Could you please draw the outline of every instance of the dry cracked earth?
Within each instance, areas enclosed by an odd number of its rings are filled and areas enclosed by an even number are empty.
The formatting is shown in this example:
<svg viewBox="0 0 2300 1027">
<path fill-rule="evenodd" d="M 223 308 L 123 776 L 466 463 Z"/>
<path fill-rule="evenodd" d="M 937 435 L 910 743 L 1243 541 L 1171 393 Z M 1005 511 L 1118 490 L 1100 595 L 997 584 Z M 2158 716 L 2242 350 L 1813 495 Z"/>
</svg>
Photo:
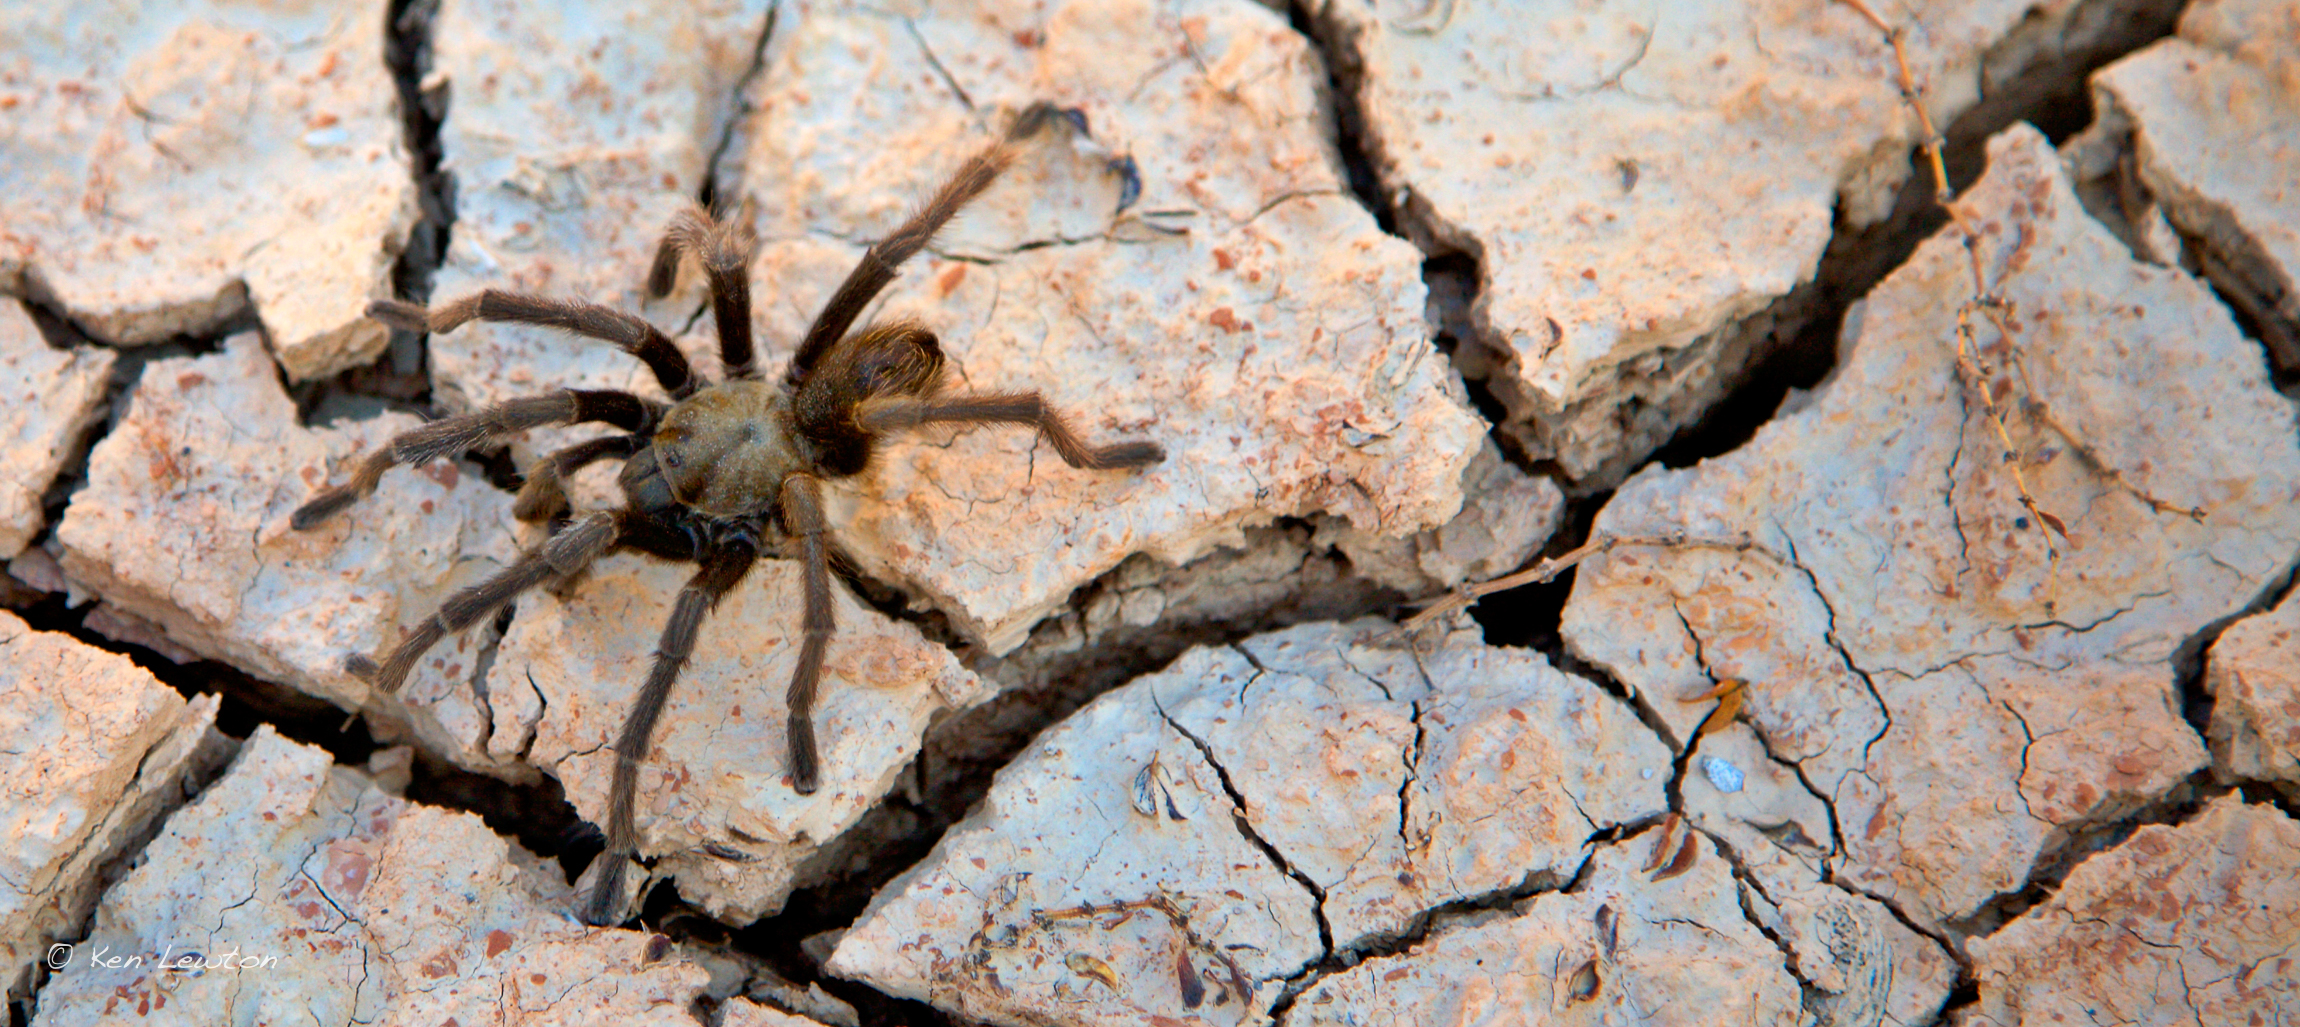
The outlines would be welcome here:
<svg viewBox="0 0 2300 1027">
<path fill-rule="evenodd" d="M 1479 0 L 909 0 L 873 7 L 777 0 L 142 4 L 94 0 L 0 9 L 0 560 L 0 933 L 12 1023 L 641 1024 L 2288 1024 L 2300 1022 L 2300 358 L 2300 7 L 2289 0 L 1538 2 Z M 310 532 L 288 515 L 397 431 L 558 386 L 663 392 L 614 346 L 510 324 L 417 335 L 363 317 L 368 301 L 519 289 L 631 309 L 719 374 L 704 275 L 690 265 L 660 300 L 641 287 L 667 220 L 698 201 L 753 229 L 754 326 L 774 367 L 848 269 L 957 163 L 1038 100 L 1072 109 L 870 309 L 936 330 L 964 388 L 1041 390 L 1093 439 L 1153 439 L 1168 458 L 1141 472 L 1076 471 L 1029 431 L 978 427 L 909 435 L 829 496 L 843 563 L 822 704 L 823 787 L 790 787 L 781 697 L 800 638 L 800 564 L 765 559 L 708 619 L 643 765 L 629 920 L 596 930 L 571 915 L 600 860 L 613 742 L 688 568 L 618 554 L 436 647 L 397 696 L 345 671 L 546 536 L 510 514 L 524 472 L 591 431 L 556 427 L 384 477 L 375 495 Z M 618 501 L 609 465 L 570 480 L 578 511 Z"/>
</svg>

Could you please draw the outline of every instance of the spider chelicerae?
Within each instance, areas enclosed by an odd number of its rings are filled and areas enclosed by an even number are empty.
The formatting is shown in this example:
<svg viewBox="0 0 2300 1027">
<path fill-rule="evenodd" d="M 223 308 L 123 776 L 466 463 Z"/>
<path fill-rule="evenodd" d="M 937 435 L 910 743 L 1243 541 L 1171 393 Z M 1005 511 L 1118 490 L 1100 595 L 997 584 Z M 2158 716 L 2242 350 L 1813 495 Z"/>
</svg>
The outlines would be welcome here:
<svg viewBox="0 0 2300 1027">
<path fill-rule="evenodd" d="M 602 866 L 582 911 L 590 923 L 605 923 L 621 907 L 625 866 L 638 847 L 633 812 L 639 765 L 706 612 L 744 577 L 764 548 L 795 549 L 803 568 L 802 644 L 787 694 L 791 783 L 800 794 L 814 792 L 821 776 L 811 714 L 834 621 L 822 482 L 860 474 L 885 435 L 932 425 L 1006 423 L 1033 426 L 1072 467 L 1098 470 L 1143 467 L 1163 460 L 1163 447 L 1147 440 L 1088 446 L 1037 391 L 949 394 L 936 334 L 913 320 L 874 323 L 848 334 L 861 312 L 940 229 L 1012 164 L 1025 141 L 1045 130 L 1084 131 L 1084 118 L 1075 112 L 1039 103 L 1023 110 L 1003 136 L 972 157 L 893 233 L 871 246 L 806 331 L 779 384 L 763 381 L 754 362 L 748 265 L 756 243 L 747 227 L 690 207 L 674 219 L 655 257 L 646 288 L 655 298 L 669 294 L 684 253 L 697 255 L 708 280 L 725 380 L 707 384 L 663 333 L 637 316 L 601 305 L 489 290 L 430 309 L 402 300 L 376 300 L 367 313 L 394 328 L 445 333 L 473 320 L 536 324 L 611 342 L 640 359 L 675 402 L 668 406 L 622 391 L 569 389 L 441 419 L 399 435 L 361 462 L 350 481 L 319 493 L 292 514 L 293 528 L 310 530 L 372 491 L 388 468 L 447 458 L 536 426 L 597 422 L 622 432 L 577 443 L 538 460 L 514 501 L 515 518 L 552 523 L 553 533 L 498 574 L 453 596 L 381 659 L 351 656 L 346 667 L 386 694 L 397 692 L 421 656 L 444 637 L 490 618 L 528 588 L 574 577 L 607 553 L 625 549 L 700 566 L 676 599 L 653 663 L 617 739 Z M 564 479 L 589 464 L 620 457 L 624 507 L 571 518 Z"/>
</svg>

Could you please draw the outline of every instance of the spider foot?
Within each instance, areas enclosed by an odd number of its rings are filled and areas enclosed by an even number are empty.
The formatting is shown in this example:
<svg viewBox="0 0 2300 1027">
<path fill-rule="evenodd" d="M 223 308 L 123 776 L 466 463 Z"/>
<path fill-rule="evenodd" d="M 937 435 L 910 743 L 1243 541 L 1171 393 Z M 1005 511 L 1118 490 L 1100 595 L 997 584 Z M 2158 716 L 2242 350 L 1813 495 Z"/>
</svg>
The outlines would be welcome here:
<svg viewBox="0 0 2300 1027">
<path fill-rule="evenodd" d="M 627 854 L 610 851 L 601 854 L 594 863 L 595 875 L 581 902 L 579 917 L 587 924 L 598 927 L 607 927 L 622 923 L 629 900 L 625 880 L 628 875 L 629 861 Z"/>
<path fill-rule="evenodd" d="M 291 528 L 298 531 L 312 530 L 360 498 L 359 492 L 349 487 L 338 487 L 327 490 L 294 511 L 290 519 Z"/>
<path fill-rule="evenodd" d="M 1008 135 L 1009 140 L 1019 140 L 1028 138 L 1051 126 L 1064 125 L 1080 136 L 1092 137 L 1084 109 L 1060 107 L 1046 101 L 1037 101 L 1022 109 Z"/>
</svg>

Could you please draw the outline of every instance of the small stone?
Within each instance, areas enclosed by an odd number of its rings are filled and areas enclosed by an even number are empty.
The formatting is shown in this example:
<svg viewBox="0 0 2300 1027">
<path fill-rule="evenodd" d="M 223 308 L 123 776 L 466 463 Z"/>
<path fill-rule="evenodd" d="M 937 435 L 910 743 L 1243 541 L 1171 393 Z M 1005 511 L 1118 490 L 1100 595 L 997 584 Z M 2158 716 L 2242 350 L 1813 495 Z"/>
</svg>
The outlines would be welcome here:
<svg viewBox="0 0 2300 1027">
<path fill-rule="evenodd" d="M 52 1027 L 113 1023 L 128 1012 L 165 1010 L 177 1022 L 378 1022 L 485 1025 L 601 1018 L 618 1023 L 692 1026 L 690 1011 L 709 974 L 685 958 L 648 959 L 649 933 L 587 928 L 564 915 L 573 899 L 559 869 L 495 835 L 475 815 L 412 804 L 380 790 L 355 769 L 332 765 L 326 751 L 284 740 L 265 724 L 252 735 L 226 774 L 168 822 L 124 879 L 108 891 L 73 961 L 41 991 L 37 1025 Z"/>
<path fill-rule="evenodd" d="M 1730 866 L 1713 842 L 1695 832 L 1687 842 L 1692 862 L 1674 875 L 1639 870 L 1665 829 L 1653 828 L 1597 849 L 1586 877 L 1569 892 L 1542 892 L 1502 910 L 1441 919 L 1426 938 L 1400 954 L 1379 956 L 1318 981 L 1299 996 L 1287 1023 L 1307 1027 L 1408 1023 L 1543 1022 L 1544 1016 L 1592 1023 L 1793 1025 L 1803 1023 L 1799 984 L 1784 967 L 1781 953 L 1744 914 Z"/>
<path fill-rule="evenodd" d="M 77 936 L 96 902 L 105 869 L 140 841 L 147 826 L 180 806 L 187 786 L 208 774 L 228 755 L 229 743 L 212 728 L 219 699 L 213 694 L 188 702 L 123 656 L 99 650 L 59 633 L 32 630 L 14 615 L 0 611 L 0 738 L 6 738 L 6 759 L 0 761 L 0 836 L 10 840 L 0 851 L 0 958 L 8 968 L 28 968 L 58 940 Z"/>
<path fill-rule="evenodd" d="M 0 301 L 0 381 L 6 381 L 5 403 L 0 403 L 0 560 L 18 556 L 43 525 L 42 495 L 63 469 L 82 434 L 102 415 L 115 355 L 99 349 L 58 350 L 47 345 L 34 322 L 18 303 Z"/>
<path fill-rule="evenodd" d="M 2183 824 L 2141 826 L 2127 841 L 2079 863 L 2051 896 L 1995 933 L 1970 942 L 1980 997 L 1968 1016 L 1982 1023 L 2274 1023 L 2289 1011 L 2300 992 L 2300 966 L 2292 957 L 2295 924 L 2300 924 L 2300 887 L 2291 870 L 2300 858 L 2300 824 L 2271 807 L 2245 804 L 2237 795 L 2225 795 Z"/>
<path fill-rule="evenodd" d="M 1720 792 L 1731 793 L 1740 791 L 1743 786 L 1744 776 L 1741 770 L 1732 763 L 1724 759 L 1704 756 L 1701 761 L 1704 774 L 1707 778 Z"/>
<path fill-rule="evenodd" d="M 132 346 L 209 333 L 253 309 L 291 379 L 311 379 L 364 363 L 382 351 L 389 334 L 362 313 L 368 299 L 390 295 L 392 269 L 418 214 L 389 71 L 381 58 L 387 4 L 372 0 L 354 6 L 258 7 L 203 1 L 157 6 L 123 0 L 15 7 L 0 15 L 0 36 L 21 42 L 8 85 L 10 131 L 0 148 L 0 291 L 27 293 L 63 311 L 77 327 L 104 342 Z"/>
<path fill-rule="evenodd" d="M 55 557 L 42 547 L 26 548 L 8 562 L 8 572 L 10 577 L 41 593 L 65 593 L 71 587 Z"/>
</svg>

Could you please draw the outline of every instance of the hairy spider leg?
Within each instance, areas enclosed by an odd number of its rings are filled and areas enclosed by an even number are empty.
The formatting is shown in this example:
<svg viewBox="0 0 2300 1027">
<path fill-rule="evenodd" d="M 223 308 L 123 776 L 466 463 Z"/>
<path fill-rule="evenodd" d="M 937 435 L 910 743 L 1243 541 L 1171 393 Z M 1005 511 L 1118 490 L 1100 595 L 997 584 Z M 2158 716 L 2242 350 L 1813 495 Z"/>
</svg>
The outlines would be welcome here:
<svg viewBox="0 0 2300 1027">
<path fill-rule="evenodd" d="M 322 491 L 291 514 L 291 526 L 299 531 L 313 528 L 374 490 L 385 472 L 398 464 L 419 464 L 459 454 L 519 431 L 538 426 L 591 422 L 605 423 L 635 433 L 649 432 L 662 411 L 629 393 L 607 390 L 563 390 L 545 395 L 515 399 L 468 414 L 446 417 L 395 436 L 383 447 L 368 455 L 348 483 Z"/>
<path fill-rule="evenodd" d="M 980 195 L 1016 159 L 1016 144 L 1053 124 L 1081 124 L 1083 119 L 1042 102 L 1025 109 L 1005 136 L 970 159 L 908 220 L 868 250 L 810 327 L 790 365 L 787 378 L 794 386 L 804 379 L 824 353 L 844 337 L 860 313 L 893 278 L 898 268 L 930 242 L 933 236 L 967 204 Z M 682 253 L 698 253 L 709 280 L 724 369 L 730 378 L 756 377 L 748 267 L 756 243 L 746 226 L 734 221 L 720 221 L 696 204 L 675 215 L 653 258 L 646 286 L 649 295 L 660 299 L 672 289 Z"/>
<path fill-rule="evenodd" d="M 750 288 L 748 266 L 756 241 L 745 226 L 736 221 L 719 221 L 698 205 L 692 205 L 675 215 L 657 250 L 647 282 L 647 292 L 658 299 L 668 294 L 674 283 L 680 254 L 689 251 L 697 253 L 708 279 L 724 372 L 731 379 L 750 379 L 758 377 L 752 334 Z"/>
<path fill-rule="evenodd" d="M 380 664 L 361 654 L 347 659 L 345 668 L 386 694 L 396 693 L 420 658 L 437 642 L 492 616 L 519 594 L 547 581 L 581 572 L 614 546 L 621 534 L 619 513 L 602 511 L 587 516 L 522 554 L 512 565 L 476 585 L 460 590 L 397 645 Z"/>
<path fill-rule="evenodd" d="M 1078 123 L 1054 106 L 1042 102 L 1025 109 L 1003 137 L 969 159 L 921 207 L 891 233 L 870 247 L 810 326 L 788 368 L 787 381 L 794 387 L 804 382 L 824 355 L 843 338 L 866 306 L 891 282 L 900 266 L 923 249 L 958 212 L 984 192 L 1018 157 L 1018 144 L 1049 125 Z"/>
<path fill-rule="evenodd" d="M 585 921 L 599 926 L 608 923 L 622 901 L 623 877 L 638 842 L 634 819 L 635 794 L 639 768 L 674 683 L 692 653 L 697 632 L 705 615 L 747 574 L 758 556 L 758 542 L 746 533 L 739 532 L 714 540 L 699 558 L 700 567 L 679 594 L 659 640 L 651 670 L 614 745 L 616 757 L 610 792 L 606 849 L 585 908 Z"/>
<path fill-rule="evenodd" d="M 427 310 L 423 306 L 402 300 L 377 300 L 368 305 L 367 316 L 390 325 L 413 331 L 448 332 L 472 320 L 539 325 L 613 343 L 643 361 L 661 386 L 675 399 L 685 399 L 705 384 L 695 375 L 687 358 L 663 333 L 640 317 L 599 304 L 548 298 L 489 289 Z"/>
<path fill-rule="evenodd" d="M 1068 465 L 1075 468 L 1101 470 L 1146 466 L 1164 460 L 1164 447 L 1149 441 L 1125 441 L 1097 447 L 1086 444 L 1036 390 L 953 396 L 897 397 L 870 401 L 855 417 L 867 433 L 908 430 L 935 423 L 969 424 L 1008 423 L 1034 426 Z"/>
<path fill-rule="evenodd" d="M 784 480 L 779 501 L 784 531 L 800 542 L 804 591 L 802 648 L 787 691 L 788 720 L 787 737 L 795 792 L 811 795 L 818 788 L 820 763 L 812 721 L 812 708 L 816 700 L 827 645 L 836 628 L 830 581 L 827 531 L 819 480 L 811 475 L 794 474 Z"/>
</svg>

